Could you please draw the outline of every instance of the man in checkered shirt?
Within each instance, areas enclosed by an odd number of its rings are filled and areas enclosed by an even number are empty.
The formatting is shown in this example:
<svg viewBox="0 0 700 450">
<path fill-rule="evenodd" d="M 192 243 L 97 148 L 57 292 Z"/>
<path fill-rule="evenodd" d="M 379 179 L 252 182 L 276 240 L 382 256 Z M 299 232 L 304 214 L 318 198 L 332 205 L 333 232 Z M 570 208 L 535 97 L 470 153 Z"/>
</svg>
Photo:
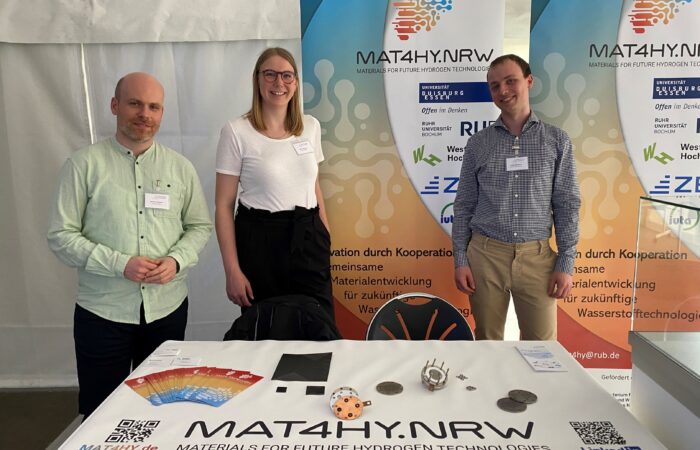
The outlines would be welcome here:
<svg viewBox="0 0 700 450">
<path fill-rule="evenodd" d="M 528 93 L 534 81 L 528 63 L 516 55 L 504 55 L 492 61 L 487 74 L 487 80 L 494 104 L 501 110 L 501 115 L 494 124 L 471 137 L 465 149 L 458 191 L 454 206 L 454 220 L 452 233 L 456 286 L 470 296 L 471 308 L 475 319 L 477 339 L 502 340 L 509 300 L 512 294 L 522 340 L 556 340 L 556 299 L 565 297 L 570 293 L 578 235 L 580 197 L 571 142 L 563 130 L 540 121 L 530 108 Z M 549 243 L 554 225 L 558 254 L 551 249 Z"/>
</svg>

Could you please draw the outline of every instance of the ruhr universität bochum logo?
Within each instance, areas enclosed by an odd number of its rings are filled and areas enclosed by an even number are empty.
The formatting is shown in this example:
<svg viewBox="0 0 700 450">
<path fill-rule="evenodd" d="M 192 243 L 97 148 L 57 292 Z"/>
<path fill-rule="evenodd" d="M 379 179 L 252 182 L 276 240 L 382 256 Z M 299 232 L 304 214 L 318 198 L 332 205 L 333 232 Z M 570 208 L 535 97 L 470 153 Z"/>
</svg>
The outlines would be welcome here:
<svg viewBox="0 0 700 450">
<path fill-rule="evenodd" d="M 630 15 L 630 22 L 635 33 L 640 34 L 645 33 L 648 27 L 652 27 L 661 23 L 667 26 L 676 16 L 680 10 L 680 6 L 691 3 L 694 0 L 638 0 L 634 2 Z"/>
<path fill-rule="evenodd" d="M 442 14 L 452 10 L 452 0 L 416 0 L 412 1 L 398 1 L 393 3 L 397 10 L 395 19 L 392 22 L 397 35 L 400 40 L 408 40 L 410 36 L 422 30 L 429 31 L 436 26 Z"/>
</svg>

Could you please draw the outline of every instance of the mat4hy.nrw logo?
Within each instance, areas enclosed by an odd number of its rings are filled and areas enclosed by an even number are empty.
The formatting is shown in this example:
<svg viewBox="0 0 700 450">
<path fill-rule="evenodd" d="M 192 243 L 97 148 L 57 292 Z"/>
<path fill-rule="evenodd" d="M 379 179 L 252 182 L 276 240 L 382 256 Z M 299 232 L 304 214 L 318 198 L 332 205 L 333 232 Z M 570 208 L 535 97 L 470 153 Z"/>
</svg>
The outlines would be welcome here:
<svg viewBox="0 0 700 450">
<path fill-rule="evenodd" d="M 700 176 L 696 175 L 663 175 L 661 179 L 657 182 L 649 192 L 650 195 L 692 194 L 700 194 Z"/>
<path fill-rule="evenodd" d="M 691 3 L 694 0 L 657 1 L 637 0 L 633 2 L 631 11 L 628 15 L 630 23 L 635 33 L 640 34 L 646 33 L 647 29 L 658 25 L 667 26 L 681 11 L 680 6 L 684 6 Z"/>
<path fill-rule="evenodd" d="M 415 2 L 394 2 L 393 4 L 397 9 L 396 17 L 391 21 L 398 38 L 403 41 L 407 40 L 412 36 L 422 30 L 428 32 L 438 25 L 441 15 L 449 12 L 453 9 L 452 0 L 447 0 L 443 1 Z"/>
</svg>

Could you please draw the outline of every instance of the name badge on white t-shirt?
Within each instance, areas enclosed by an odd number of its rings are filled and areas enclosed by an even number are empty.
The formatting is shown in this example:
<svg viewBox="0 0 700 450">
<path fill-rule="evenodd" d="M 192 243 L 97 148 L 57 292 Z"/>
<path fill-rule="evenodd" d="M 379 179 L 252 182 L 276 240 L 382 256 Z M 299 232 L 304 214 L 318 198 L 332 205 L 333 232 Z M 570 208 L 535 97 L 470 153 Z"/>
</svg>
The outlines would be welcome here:
<svg viewBox="0 0 700 450">
<path fill-rule="evenodd" d="M 310 153 L 313 153 L 313 148 L 311 144 L 308 140 L 305 140 L 301 141 L 296 141 L 292 143 L 294 149 L 297 154 L 298 155 L 302 155 Z"/>
<path fill-rule="evenodd" d="M 506 158 L 506 171 L 513 171 L 528 170 L 528 156 L 522 157 L 514 157 Z"/>
<path fill-rule="evenodd" d="M 145 207 L 155 209 L 170 210 L 170 198 L 169 194 L 145 193 Z"/>
</svg>

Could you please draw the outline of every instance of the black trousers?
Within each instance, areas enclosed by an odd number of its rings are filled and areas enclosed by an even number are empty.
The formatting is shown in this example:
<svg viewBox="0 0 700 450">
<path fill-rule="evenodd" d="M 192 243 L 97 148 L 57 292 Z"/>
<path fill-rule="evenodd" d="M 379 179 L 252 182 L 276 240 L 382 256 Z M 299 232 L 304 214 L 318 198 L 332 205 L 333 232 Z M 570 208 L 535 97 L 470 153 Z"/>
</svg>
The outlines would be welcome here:
<svg viewBox="0 0 700 450">
<path fill-rule="evenodd" d="M 128 377 L 132 370 L 140 364 L 161 344 L 167 340 L 184 340 L 188 309 L 188 300 L 186 297 L 182 304 L 168 316 L 147 324 L 144 317 L 143 304 L 141 308 L 140 324 L 127 324 L 115 322 L 105 319 L 77 305 L 74 314 L 74 336 L 79 386 L 79 412 L 87 417 Z"/>
<path fill-rule="evenodd" d="M 239 204 L 235 222 L 236 243 L 240 267 L 251 284 L 255 302 L 267 298 L 295 294 L 307 295 L 315 298 L 328 314 L 330 318 L 334 318 L 330 265 L 331 242 L 329 233 L 320 218 L 318 208 L 309 209 L 298 207 L 292 211 L 272 212 L 250 208 Z"/>
</svg>

